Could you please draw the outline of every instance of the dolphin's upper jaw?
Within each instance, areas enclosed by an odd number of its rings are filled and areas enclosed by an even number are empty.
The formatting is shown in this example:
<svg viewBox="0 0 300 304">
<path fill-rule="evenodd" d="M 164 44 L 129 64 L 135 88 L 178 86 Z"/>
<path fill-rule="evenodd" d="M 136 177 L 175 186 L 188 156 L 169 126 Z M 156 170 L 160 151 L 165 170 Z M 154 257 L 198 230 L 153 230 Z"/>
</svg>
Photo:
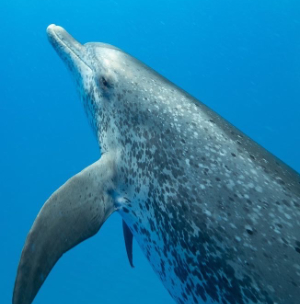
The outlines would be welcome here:
<svg viewBox="0 0 300 304">
<path fill-rule="evenodd" d="M 88 48 L 80 43 L 69 34 L 66 30 L 59 26 L 53 24 L 48 26 L 47 33 L 49 41 L 57 53 L 66 65 L 69 70 L 71 71 L 73 78 L 77 84 L 77 89 L 82 101 L 92 127 L 94 129 L 95 122 L 94 119 L 94 114 L 92 108 L 89 104 L 89 98 L 84 97 L 91 91 L 90 88 L 92 84 L 93 73 L 92 64 L 89 58 L 88 52 Z"/>
<path fill-rule="evenodd" d="M 52 24 L 48 26 L 47 31 L 48 38 L 50 42 L 56 51 L 73 73 L 74 68 L 79 71 L 86 68 L 92 70 L 91 66 L 88 63 L 85 59 L 85 47 L 81 44 L 75 39 L 65 30 L 62 27 Z"/>
</svg>

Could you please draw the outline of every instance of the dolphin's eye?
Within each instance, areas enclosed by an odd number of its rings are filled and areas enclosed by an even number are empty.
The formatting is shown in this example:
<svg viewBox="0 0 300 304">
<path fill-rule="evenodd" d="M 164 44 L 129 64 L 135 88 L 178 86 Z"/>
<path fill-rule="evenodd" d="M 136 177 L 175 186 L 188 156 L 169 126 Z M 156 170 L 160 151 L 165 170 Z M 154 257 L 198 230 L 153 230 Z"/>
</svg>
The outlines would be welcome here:
<svg viewBox="0 0 300 304">
<path fill-rule="evenodd" d="M 103 89 L 106 90 L 110 89 L 112 86 L 109 80 L 106 78 L 102 76 L 100 79 L 100 84 Z"/>
<path fill-rule="evenodd" d="M 107 80 L 103 77 L 101 77 L 101 82 L 104 87 L 108 87 L 108 83 Z"/>
</svg>

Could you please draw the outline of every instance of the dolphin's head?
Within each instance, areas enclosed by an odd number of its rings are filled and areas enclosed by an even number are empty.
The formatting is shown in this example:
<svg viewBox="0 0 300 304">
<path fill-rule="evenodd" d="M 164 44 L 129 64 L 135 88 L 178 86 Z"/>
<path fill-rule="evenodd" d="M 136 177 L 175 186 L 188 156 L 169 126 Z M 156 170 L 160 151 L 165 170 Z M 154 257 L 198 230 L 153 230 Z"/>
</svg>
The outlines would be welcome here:
<svg viewBox="0 0 300 304">
<path fill-rule="evenodd" d="M 47 32 L 49 40 L 52 45 L 73 75 L 86 112 L 94 131 L 98 131 L 97 125 L 102 116 L 105 111 L 105 116 L 110 116 L 112 108 L 122 108 L 122 104 L 124 92 L 131 92 L 131 87 L 136 86 L 136 81 L 139 77 L 137 70 L 133 70 L 130 61 L 135 59 L 121 50 L 108 44 L 102 43 L 91 43 L 81 44 L 76 40 L 63 28 L 52 24 L 47 28 Z M 119 103 L 116 106 L 115 102 Z"/>
<path fill-rule="evenodd" d="M 102 43 L 91 43 L 81 44 L 76 40 L 61 27 L 54 25 L 50 25 L 47 30 L 49 40 L 58 54 L 66 64 L 72 73 L 77 85 L 86 113 L 99 141 L 101 150 L 105 151 L 108 145 L 112 146 L 118 143 L 126 135 L 119 132 L 127 132 L 126 126 L 150 123 L 145 120 L 154 119 L 164 113 L 163 104 L 165 102 L 162 98 L 168 87 L 168 81 L 163 78 L 150 68 L 125 52 L 113 46 Z M 109 142 L 116 141 L 113 143 L 105 144 L 103 138 L 109 138 Z M 170 97 L 174 90 L 170 88 Z M 149 112 L 156 115 L 149 116 Z M 149 122 L 158 126 L 158 123 Z"/>
<path fill-rule="evenodd" d="M 76 85 L 78 90 L 88 117 L 93 127 L 95 127 L 96 119 L 95 120 L 96 113 L 100 113 L 104 101 L 110 96 L 113 86 L 113 82 L 115 79 L 113 71 L 110 67 L 111 63 L 110 59 L 115 52 L 119 52 L 118 49 L 106 44 L 98 43 L 90 43 L 83 45 L 73 38 L 66 30 L 59 26 L 53 24 L 47 27 L 48 38 L 53 47 L 71 72 L 76 82 Z"/>
</svg>

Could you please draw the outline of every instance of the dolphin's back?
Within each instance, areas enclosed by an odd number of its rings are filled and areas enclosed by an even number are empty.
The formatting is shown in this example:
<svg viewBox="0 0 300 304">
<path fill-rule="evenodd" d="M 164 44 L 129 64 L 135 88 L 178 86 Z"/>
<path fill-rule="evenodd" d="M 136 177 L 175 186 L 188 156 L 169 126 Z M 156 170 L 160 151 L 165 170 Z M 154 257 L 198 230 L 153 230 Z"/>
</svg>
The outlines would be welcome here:
<svg viewBox="0 0 300 304">
<path fill-rule="evenodd" d="M 125 213 L 121 212 L 156 271 L 174 298 L 180 303 L 199 303 L 199 298 L 204 301 L 222 303 L 224 299 L 230 303 L 297 303 L 299 294 L 300 238 L 300 177 L 297 173 L 214 112 L 182 90 L 154 73 L 152 77 L 156 86 L 149 98 L 148 112 L 139 112 L 141 121 L 126 121 L 128 126 L 137 128 L 134 141 L 128 130 L 128 136 L 124 135 L 124 154 L 124 170 L 129 170 L 127 183 L 134 185 L 132 204 Z M 144 219 L 139 221 L 141 214 Z"/>
</svg>

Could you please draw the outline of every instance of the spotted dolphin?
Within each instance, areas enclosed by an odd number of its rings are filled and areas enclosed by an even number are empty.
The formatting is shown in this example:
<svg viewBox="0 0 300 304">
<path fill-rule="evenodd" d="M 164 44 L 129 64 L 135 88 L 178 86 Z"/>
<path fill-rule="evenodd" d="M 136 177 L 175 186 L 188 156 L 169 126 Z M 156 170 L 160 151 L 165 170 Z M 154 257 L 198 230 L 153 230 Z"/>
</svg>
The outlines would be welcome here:
<svg viewBox="0 0 300 304">
<path fill-rule="evenodd" d="M 82 45 L 59 26 L 50 25 L 47 30 L 49 41 L 73 74 L 83 105 L 98 141 L 102 155 L 99 160 L 70 179 L 47 200 L 38 215 L 26 239 L 18 268 L 12 304 L 30 304 L 54 265 L 65 252 L 96 233 L 113 212 L 119 213 L 123 219 L 124 235 L 129 260 L 132 265 L 132 241 L 134 237 L 167 290 L 177 303 L 217 303 L 221 304 L 272 303 L 299 304 L 300 288 L 300 175 L 206 106 L 144 64 L 116 47 L 101 43 L 89 43 Z"/>
</svg>

